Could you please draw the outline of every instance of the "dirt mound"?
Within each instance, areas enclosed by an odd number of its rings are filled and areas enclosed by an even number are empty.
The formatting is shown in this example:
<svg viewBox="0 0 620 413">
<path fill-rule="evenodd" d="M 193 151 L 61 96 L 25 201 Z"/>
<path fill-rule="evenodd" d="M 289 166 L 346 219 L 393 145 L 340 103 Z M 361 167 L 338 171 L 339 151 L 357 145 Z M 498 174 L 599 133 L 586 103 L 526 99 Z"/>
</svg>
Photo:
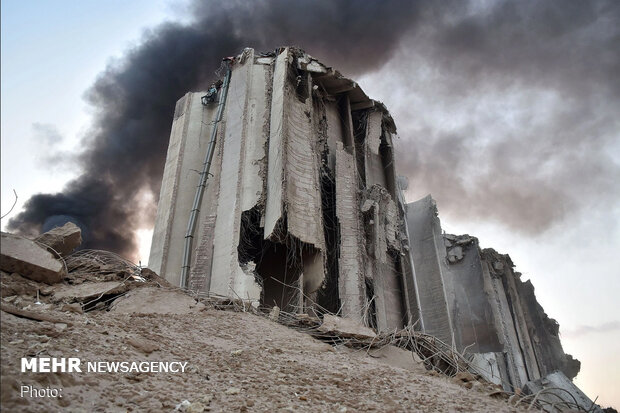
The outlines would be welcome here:
<svg viewBox="0 0 620 413">
<path fill-rule="evenodd" d="M 420 361 L 404 350 L 388 347 L 370 350 L 334 346 L 250 312 L 221 311 L 215 308 L 232 308 L 223 304 L 207 305 L 176 289 L 147 280 L 142 281 L 116 280 L 95 275 L 92 282 L 86 277 L 73 277 L 51 287 L 16 275 L 1 273 L 3 308 L 11 311 L 1 311 L 2 383 L 1 403 L 3 411 L 94 411 L 109 412 L 142 411 L 255 411 L 489 411 L 519 411 L 512 405 L 488 396 L 495 388 L 475 381 L 470 390 L 450 379 L 425 370 Z M 21 357 L 79 357 L 84 367 L 89 362 L 186 363 L 183 372 L 143 372 L 21 373 Z M 22 386 L 35 389 L 62 389 L 62 397 L 21 397 Z M 12 314 L 14 308 L 25 313 Z"/>
</svg>

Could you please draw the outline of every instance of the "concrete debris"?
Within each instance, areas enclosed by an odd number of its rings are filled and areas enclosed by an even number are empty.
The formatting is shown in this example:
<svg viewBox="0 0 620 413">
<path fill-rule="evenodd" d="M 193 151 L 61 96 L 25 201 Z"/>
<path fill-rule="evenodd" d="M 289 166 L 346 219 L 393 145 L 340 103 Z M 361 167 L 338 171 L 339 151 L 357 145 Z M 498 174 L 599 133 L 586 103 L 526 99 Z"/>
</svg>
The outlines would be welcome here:
<svg viewBox="0 0 620 413">
<path fill-rule="evenodd" d="M 478 240 L 475 238 L 468 235 L 459 235 L 459 236 L 448 234 L 443 234 L 444 242 L 446 247 L 447 255 L 448 262 L 452 264 L 456 263 L 462 260 L 464 256 L 464 248 L 469 245 L 478 244 Z"/>
<path fill-rule="evenodd" d="M 192 405 L 191 404 L 189 401 L 190 400 L 183 400 L 182 402 L 178 404 L 175 408 L 176 411 L 186 412 L 188 407 Z"/>
<path fill-rule="evenodd" d="M 0 246 L 1 253 L 0 266 L 0 270 L 12 273 L 18 273 L 23 276 L 32 280 L 49 284 L 58 283 L 68 274 L 62 262 L 58 260 L 49 252 L 35 242 L 25 238 L 2 232 Z"/>
<path fill-rule="evenodd" d="M 77 313 L 77 314 L 81 314 L 83 313 L 83 309 L 81 305 L 77 303 L 73 303 L 71 304 L 65 304 L 61 307 L 61 311 Z"/>
<path fill-rule="evenodd" d="M 538 402 L 543 402 L 545 407 L 551 407 L 551 412 L 555 409 L 559 411 L 570 411 L 581 410 L 589 412 L 601 413 L 604 411 L 598 406 L 579 389 L 566 375 L 561 372 L 557 371 L 537 380 L 528 382 L 523 386 L 523 393 L 532 395 Z"/>
<path fill-rule="evenodd" d="M 200 402 L 193 402 L 195 403 L 191 403 L 186 409 L 185 412 L 190 413 L 201 413 L 205 411 L 206 407 Z"/>
<path fill-rule="evenodd" d="M 26 309 L 22 309 L 18 308 L 13 305 L 5 303 L 2 303 L 0 309 L 5 312 L 16 316 L 33 320 L 41 322 L 62 323 L 66 325 L 72 325 L 72 322 L 62 319 L 53 317 L 46 314 L 35 311 L 31 311 Z"/>
<path fill-rule="evenodd" d="M 36 242 L 43 244 L 62 256 L 66 256 L 68 255 L 81 245 L 82 239 L 81 234 L 81 230 L 78 226 L 71 222 L 68 222 L 61 227 L 56 227 L 35 238 Z"/>
<path fill-rule="evenodd" d="M 325 333 L 335 334 L 341 337 L 347 338 L 366 339 L 371 339 L 376 337 L 376 333 L 371 329 L 360 324 L 352 320 L 339 317 L 327 314 L 324 314 L 323 321 L 318 330 Z"/>
<path fill-rule="evenodd" d="M 134 289 L 114 301 L 110 308 L 110 312 L 117 313 L 158 314 L 183 314 L 196 312 L 200 311 L 201 307 L 197 307 L 197 303 L 195 299 L 179 291 L 147 286 L 142 288 Z"/>
<path fill-rule="evenodd" d="M 280 310 L 278 306 L 274 306 L 271 310 L 269 314 L 269 318 L 272 320 L 277 322 L 279 318 Z"/>
<path fill-rule="evenodd" d="M 104 294 L 120 294 L 130 289 L 130 285 L 117 281 L 108 281 L 104 282 L 92 282 L 75 285 L 62 285 L 53 292 L 53 299 L 57 301 L 82 302 L 89 299 L 98 297 Z"/>
</svg>

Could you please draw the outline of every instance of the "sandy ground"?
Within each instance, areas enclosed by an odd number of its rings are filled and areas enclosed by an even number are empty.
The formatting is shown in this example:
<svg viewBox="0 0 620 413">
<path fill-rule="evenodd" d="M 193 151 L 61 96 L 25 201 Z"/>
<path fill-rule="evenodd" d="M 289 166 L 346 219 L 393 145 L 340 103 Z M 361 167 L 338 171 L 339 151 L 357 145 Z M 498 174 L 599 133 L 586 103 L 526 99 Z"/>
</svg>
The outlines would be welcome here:
<svg viewBox="0 0 620 413">
<path fill-rule="evenodd" d="M 191 403 L 184 411 L 279 411 L 346 412 L 379 411 L 387 412 L 410 411 L 438 412 L 453 411 L 481 412 L 520 411 L 503 400 L 488 396 L 491 389 L 477 383 L 469 390 L 450 379 L 427 372 L 404 351 L 393 348 L 370 356 L 366 352 L 333 346 L 259 316 L 248 313 L 210 309 L 179 292 L 147 286 L 133 290 L 109 309 L 80 314 L 66 308 L 67 295 L 59 302 L 48 289 L 41 305 L 33 305 L 32 284 L 22 291 L 10 285 L 10 276 L 3 273 L 3 304 L 39 311 L 62 322 L 36 321 L 1 312 L 1 404 L 3 412 L 28 412 L 57 411 L 80 412 L 173 411 L 184 399 Z M 84 368 L 87 361 L 142 361 L 187 362 L 185 373 L 20 373 L 20 358 L 33 357 L 79 357 Z M 62 389 L 62 398 L 19 397 L 21 386 Z"/>
</svg>

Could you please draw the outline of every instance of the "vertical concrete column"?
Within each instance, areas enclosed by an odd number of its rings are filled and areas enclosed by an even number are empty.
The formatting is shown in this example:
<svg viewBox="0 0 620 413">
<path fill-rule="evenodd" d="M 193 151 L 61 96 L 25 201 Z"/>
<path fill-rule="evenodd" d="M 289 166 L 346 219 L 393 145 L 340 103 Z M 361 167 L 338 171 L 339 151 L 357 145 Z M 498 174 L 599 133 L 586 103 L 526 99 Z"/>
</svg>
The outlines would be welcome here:
<svg viewBox="0 0 620 413">
<path fill-rule="evenodd" d="M 342 308 L 343 316 L 360 320 L 365 301 L 365 289 L 361 248 L 363 244 L 358 205 L 359 205 L 357 183 L 356 161 L 353 156 L 345 150 L 341 142 L 336 143 L 336 214 L 338 218 L 340 230 L 339 279 L 338 286 Z"/>
<path fill-rule="evenodd" d="M 285 149 L 285 133 L 286 129 L 285 108 L 285 101 L 284 97 L 289 63 L 288 47 L 278 55 L 275 62 L 272 87 L 272 95 L 268 153 L 267 188 L 265 214 L 264 239 L 268 239 L 274 236 L 274 231 L 284 212 L 284 194 L 286 183 L 284 177 Z"/>
<path fill-rule="evenodd" d="M 252 133 L 249 105 L 253 92 L 252 85 L 254 81 L 254 58 L 252 49 L 246 49 L 234 67 L 232 72 L 224 118 L 225 122 L 220 180 L 220 188 L 214 236 L 213 261 L 210 284 L 210 291 L 216 294 L 257 301 L 260 297 L 260 286 L 255 282 L 253 268 L 240 269 L 237 249 L 240 235 L 240 224 L 243 202 L 247 198 L 251 204 L 256 198 L 256 188 L 242 185 L 250 180 L 245 175 L 255 173 L 251 168 L 254 158 L 253 145 L 248 145 L 248 139 L 255 138 Z M 259 81 L 264 79 L 264 74 L 259 73 Z M 264 95 L 264 91 L 258 89 L 258 93 Z"/>
<path fill-rule="evenodd" d="M 506 355 L 507 369 L 513 386 L 520 388 L 528 379 L 524 361 L 520 348 L 514 323 L 510 311 L 505 290 L 501 279 L 492 275 L 492 271 L 490 267 L 491 263 L 483 258 L 482 265 L 485 289 L 488 293 L 491 306 L 494 315 L 495 325 L 499 340 L 503 347 Z"/>
<path fill-rule="evenodd" d="M 178 285 L 180 277 L 185 231 L 191 210 L 196 187 L 199 182 L 199 176 L 195 171 L 201 169 L 212 125 L 216 112 L 215 108 L 206 107 L 201 104 L 200 97 L 205 93 L 188 93 L 177 103 L 163 177 L 149 261 L 149 267 L 164 277 L 174 285 Z"/>
<path fill-rule="evenodd" d="M 439 338 L 448 344 L 452 344 L 454 341 L 452 321 L 450 317 L 440 265 L 440 256 L 436 242 L 437 236 L 441 236 L 441 230 L 436 213 L 436 208 L 433 200 L 429 194 L 427 197 L 407 205 L 407 217 L 410 239 L 410 245 L 415 267 L 414 275 L 416 284 L 419 288 L 419 296 L 420 316 L 423 321 L 424 331 Z"/>
</svg>

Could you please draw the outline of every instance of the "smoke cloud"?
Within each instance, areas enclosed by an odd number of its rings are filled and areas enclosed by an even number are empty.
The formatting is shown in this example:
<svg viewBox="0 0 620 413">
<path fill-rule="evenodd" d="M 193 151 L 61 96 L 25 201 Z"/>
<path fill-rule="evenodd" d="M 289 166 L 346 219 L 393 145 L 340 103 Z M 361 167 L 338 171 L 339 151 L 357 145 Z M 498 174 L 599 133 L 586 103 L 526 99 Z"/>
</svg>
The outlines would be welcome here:
<svg viewBox="0 0 620 413">
<path fill-rule="evenodd" d="M 613 321 L 594 326 L 590 325 L 582 325 L 577 327 L 576 329 L 567 331 L 562 335 L 565 337 L 577 338 L 588 334 L 595 333 L 603 333 L 614 332 L 620 330 L 620 321 Z"/>
<path fill-rule="evenodd" d="M 440 210 L 453 219 L 495 221 L 525 235 L 538 235 L 585 211 L 616 204 L 620 199 L 620 117 L 620 55 L 616 52 L 620 39 L 620 6 L 619 2 L 505 1 L 486 8 L 483 2 L 470 2 L 467 10 L 448 10 L 418 29 L 416 34 L 402 42 L 398 57 L 390 62 L 393 76 L 388 80 L 370 76 L 383 89 L 396 88 L 398 84 L 410 85 L 388 104 L 401 131 L 398 165 L 401 172 L 411 178 L 409 198 L 415 199 L 431 192 L 438 201 Z"/>
<path fill-rule="evenodd" d="M 145 202 L 145 191 L 158 196 L 167 148 L 171 122 L 176 100 L 190 90 L 203 90 L 208 86 L 222 58 L 239 53 L 245 47 L 251 46 L 261 50 L 271 50 L 283 44 L 299 44 L 354 74 L 378 67 L 391 56 L 401 35 L 415 19 L 416 5 L 408 1 L 356 2 L 306 1 L 292 2 L 278 0 L 274 1 L 210 3 L 194 2 L 191 7 L 195 21 L 189 25 L 166 23 L 146 33 L 141 44 L 126 54 L 120 63 L 106 68 L 87 95 L 88 102 L 96 108 L 96 118 L 88 136 L 83 140 L 87 148 L 80 158 L 83 175 L 68 184 L 62 193 L 34 195 L 26 204 L 25 210 L 9 222 L 8 229 L 31 235 L 68 219 L 79 222 L 85 233 L 84 248 L 102 248 L 135 258 L 136 246 L 134 235 L 135 229 L 153 224 L 155 205 Z"/>
<path fill-rule="evenodd" d="M 38 194 L 29 200 L 24 211 L 9 223 L 9 229 L 31 233 L 72 216 L 85 230 L 86 248 L 105 248 L 132 258 L 136 250 L 134 230 L 152 224 L 155 208 L 148 195 L 158 196 L 175 101 L 189 90 L 203 90 L 212 79 L 222 57 L 239 53 L 245 46 L 267 51 L 282 45 L 297 45 L 349 76 L 362 76 L 369 95 L 386 100 L 400 129 L 399 172 L 409 176 L 413 195 L 433 192 L 442 209 L 459 218 L 487 217 L 535 235 L 584 207 L 582 200 L 605 187 L 607 196 L 617 200 L 618 153 L 610 152 L 618 142 L 620 78 L 619 58 L 613 46 L 620 41 L 620 6 L 617 2 L 511 1 L 489 3 L 482 1 L 295 1 L 278 0 L 249 2 L 231 1 L 220 4 L 195 1 L 189 5 L 194 20 L 188 25 L 167 22 L 145 33 L 142 42 L 117 63 L 106 68 L 86 96 L 97 112 L 79 161 L 84 173 L 58 194 Z"/>
</svg>

